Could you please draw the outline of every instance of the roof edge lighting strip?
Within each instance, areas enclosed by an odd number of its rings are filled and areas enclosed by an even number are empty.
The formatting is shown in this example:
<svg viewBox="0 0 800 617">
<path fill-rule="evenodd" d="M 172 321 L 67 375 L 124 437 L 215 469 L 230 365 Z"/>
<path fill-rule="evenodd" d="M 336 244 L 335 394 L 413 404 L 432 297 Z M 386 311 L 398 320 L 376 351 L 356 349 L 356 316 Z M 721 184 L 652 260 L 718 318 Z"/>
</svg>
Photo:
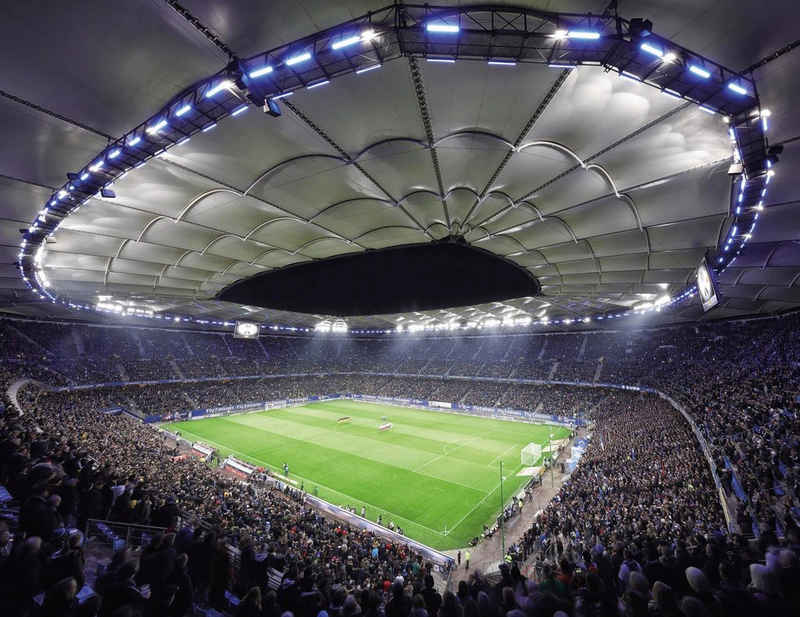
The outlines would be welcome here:
<svg viewBox="0 0 800 617">
<path fill-rule="evenodd" d="M 308 91 L 349 73 L 362 74 L 382 67 L 384 63 L 407 55 L 398 43 L 405 32 L 418 32 L 421 24 L 426 34 L 426 53 L 429 61 L 451 63 L 461 58 L 452 51 L 453 43 L 462 33 L 462 15 L 469 16 L 472 11 L 529 14 L 554 24 L 588 24 L 588 29 L 557 29 L 554 34 L 537 35 L 558 46 L 561 53 L 551 57 L 492 58 L 490 46 L 483 57 L 488 64 L 514 67 L 519 61 L 545 64 L 558 69 L 573 69 L 581 65 L 603 66 L 621 73 L 625 67 L 597 61 L 598 46 L 605 44 L 628 45 L 632 53 L 638 51 L 670 63 L 669 71 L 687 71 L 693 78 L 682 92 L 676 83 L 669 88 L 652 81 L 639 82 L 658 88 L 662 93 L 688 101 L 707 113 L 720 114 L 728 121 L 737 159 L 743 168 L 732 208 L 734 219 L 716 255 L 709 260 L 719 274 L 732 264 L 753 235 L 759 215 L 763 214 L 767 186 L 775 173 L 772 160 L 766 157 L 766 140 L 769 112 L 761 109 L 753 81 L 664 38 L 618 40 L 612 35 L 629 27 L 629 22 L 619 17 L 552 13 L 504 6 L 426 7 L 396 4 L 243 61 L 242 66 L 252 67 L 246 75 L 253 80 L 266 75 L 294 75 L 303 63 L 314 58 L 319 68 L 335 50 L 333 62 L 341 62 L 342 54 L 352 53 L 349 69 L 318 74 L 312 84 L 280 81 L 286 85 L 268 96 L 275 101 L 292 95 L 295 88 L 305 85 Z M 155 114 L 105 148 L 52 193 L 29 227 L 24 229 L 16 265 L 26 286 L 41 299 L 77 310 L 97 310 L 92 306 L 70 301 L 57 295 L 42 268 L 40 251 L 65 218 L 98 195 L 105 195 L 113 182 L 176 145 L 183 144 L 195 133 L 211 131 L 221 119 L 243 113 L 251 105 L 241 96 L 241 83 L 229 68 L 179 93 Z M 531 325 L 569 325 L 639 314 L 643 311 L 631 310 L 578 319 L 531 321 Z M 367 48 L 356 47 L 356 43 L 379 40 L 400 50 L 391 56 L 366 57 Z M 721 91 L 714 99 L 698 100 L 690 90 L 705 82 Z M 158 314 L 151 318 L 229 326 L 231 322 L 211 322 L 187 316 Z M 688 288 L 654 310 L 661 310 L 694 295 L 694 287 Z M 414 14 L 406 26 L 400 15 Z M 522 40 L 531 34 L 521 29 L 517 34 Z M 277 56 L 285 59 L 277 64 L 266 61 Z M 744 158 L 739 143 L 748 143 Z M 373 21 L 377 12 L 384 16 L 382 21 Z M 363 55 L 362 64 L 352 60 Z M 503 35 L 514 36 L 513 28 Z M 295 332 L 303 328 L 287 327 Z"/>
</svg>

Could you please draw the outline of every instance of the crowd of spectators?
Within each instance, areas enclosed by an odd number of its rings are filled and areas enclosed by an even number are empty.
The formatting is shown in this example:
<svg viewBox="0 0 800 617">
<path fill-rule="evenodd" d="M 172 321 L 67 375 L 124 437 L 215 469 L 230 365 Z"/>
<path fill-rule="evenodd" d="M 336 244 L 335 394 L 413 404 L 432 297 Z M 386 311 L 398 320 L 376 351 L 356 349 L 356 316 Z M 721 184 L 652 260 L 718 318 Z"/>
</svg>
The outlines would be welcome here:
<svg viewBox="0 0 800 617">
<path fill-rule="evenodd" d="M 550 606 L 580 617 L 599 615 L 708 617 L 762 615 L 790 616 L 800 614 L 800 594 L 795 582 L 800 572 L 798 557 L 800 534 L 796 525 L 790 524 L 783 542 L 773 533 L 765 533 L 756 541 L 748 542 L 743 535 L 729 533 L 708 467 L 688 424 L 670 404 L 654 396 L 620 391 L 606 396 L 593 414 L 594 436 L 578 466 L 515 548 L 524 559 L 535 554 L 540 583 L 537 590 L 551 593 Z"/>
<path fill-rule="evenodd" d="M 3 385 L 25 376 L 53 385 L 139 379 L 143 375 L 224 378 L 256 371 L 256 375 L 335 372 L 330 377 L 284 377 L 97 389 L 73 394 L 22 392 L 32 412 L 21 419 L 3 418 L 3 479 L 27 501 L 35 496 L 28 474 L 43 461 L 55 469 L 43 490 L 58 476 L 59 514 L 64 522 L 62 483 L 73 479 L 63 465 L 81 455 L 100 460 L 99 486 L 129 490 L 136 504 L 149 503 L 150 516 L 171 499 L 198 517 L 207 516 L 225 535 L 270 549 L 277 542 L 273 525 L 265 535 L 258 503 L 276 504 L 272 517 L 290 516 L 295 529 L 324 527 L 315 514 L 282 493 L 259 494 L 218 477 L 194 459 L 178 459 L 139 424 L 103 411 L 125 403 L 144 415 L 182 409 L 345 392 L 511 407 L 546 413 L 591 415 L 596 431 L 581 463 L 518 548 L 522 555 L 553 556 L 556 562 L 542 565 L 540 585 L 529 588 L 516 573 L 505 573 L 517 594 L 506 599 L 499 589 L 487 594 L 493 616 L 517 610 L 533 615 L 540 606 L 554 606 L 574 615 L 659 615 L 796 614 L 797 592 L 786 582 L 796 578 L 800 497 L 800 433 L 798 316 L 760 321 L 716 323 L 645 331 L 467 337 L 370 339 L 273 336 L 243 343 L 227 335 L 79 326 L 7 320 L 0 322 L 3 361 L 0 376 Z M 731 507 L 733 535 L 728 532 L 708 467 L 687 424 L 669 404 L 653 396 L 597 389 L 454 380 L 449 375 L 504 377 L 590 381 L 648 385 L 661 390 L 683 405 L 702 431 Z M 49 564 L 53 554 L 75 550 L 69 543 L 43 537 L 39 547 L 25 539 L 14 545 L 13 558 Z M 450 608 L 463 613 L 483 588 L 480 579 L 471 582 Z M 18 467 L 4 465 L 21 454 L 27 462 Z M 72 585 L 61 585 L 56 595 L 70 596 Z M 46 442 L 48 453 L 38 452 L 32 444 Z M 355 370 L 388 375 L 344 374 Z M 330 609 L 331 595 L 321 600 Z"/>
<path fill-rule="evenodd" d="M 431 566 L 405 544 L 392 542 L 323 518 L 295 493 L 227 478 L 196 458 L 181 454 L 172 440 L 123 414 L 107 413 L 105 393 L 95 390 L 71 393 L 68 405 L 61 395 L 40 394 L 26 406 L 26 413 L 18 417 L 8 414 L 0 415 L 0 482 L 22 505 L 14 529 L 0 522 L 0 603 L 4 615 L 40 615 L 44 617 L 89 615 L 186 615 L 195 602 L 227 608 L 226 589 L 240 593 L 244 607 L 254 602 L 270 568 L 283 573 L 280 590 L 266 593 L 274 617 L 284 610 L 315 617 L 320 608 L 340 607 L 350 593 L 377 609 L 396 576 L 402 576 L 411 589 L 425 590 Z M 80 531 L 90 518 L 166 528 L 139 555 L 122 548 L 93 584 L 98 595 L 82 603 L 75 596 L 86 582 L 85 541 Z M 229 545 L 238 546 L 240 564 L 234 580 Z M 242 614 L 262 615 L 261 610 Z"/>
</svg>

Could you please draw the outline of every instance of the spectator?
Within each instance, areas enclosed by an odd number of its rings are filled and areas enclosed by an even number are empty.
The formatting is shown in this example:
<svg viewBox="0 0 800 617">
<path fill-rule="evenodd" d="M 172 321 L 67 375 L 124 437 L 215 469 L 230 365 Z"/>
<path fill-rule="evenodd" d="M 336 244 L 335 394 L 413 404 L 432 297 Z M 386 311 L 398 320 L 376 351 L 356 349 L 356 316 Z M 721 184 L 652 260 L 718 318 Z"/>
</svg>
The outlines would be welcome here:
<svg viewBox="0 0 800 617">
<path fill-rule="evenodd" d="M 262 613 L 262 601 L 260 588 L 256 586 L 250 588 L 246 595 L 241 600 L 235 612 L 235 617 L 261 617 Z"/>
</svg>

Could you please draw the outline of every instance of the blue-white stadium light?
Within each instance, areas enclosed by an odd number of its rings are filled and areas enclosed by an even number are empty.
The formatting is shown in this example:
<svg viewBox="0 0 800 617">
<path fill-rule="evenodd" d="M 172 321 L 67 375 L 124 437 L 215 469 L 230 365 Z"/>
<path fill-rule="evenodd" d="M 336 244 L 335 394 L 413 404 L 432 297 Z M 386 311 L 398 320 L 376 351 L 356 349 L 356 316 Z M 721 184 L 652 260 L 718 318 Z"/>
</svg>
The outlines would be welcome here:
<svg viewBox="0 0 800 617">
<path fill-rule="evenodd" d="M 162 119 L 156 123 L 157 124 L 152 125 L 146 129 L 147 133 L 153 134 L 157 132 L 161 129 L 168 125 L 166 119 Z"/>
<path fill-rule="evenodd" d="M 228 80 L 223 80 L 209 90 L 206 94 L 206 98 L 211 98 L 221 91 L 228 88 L 232 87 L 232 82 Z"/>
<path fill-rule="evenodd" d="M 249 77 L 252 79 L 267 75 L 273 72 L 273 67 L 268 65 L 254 70 L 249 73 Z"/>
<path fill-rule="evenodd" d="M 306 61 L 311 58 L 311 52 L 305 52 L 303 53 L 289 58 L 284 61 L 287 66 L 292 66 Z"/>
<path fill-rule="evenodd" d="M 568 31 L 567 38 L 575 39 L 592 40 L 596 40 L 600 38 L 600 33 L 592 31 Z"/>
<path fill-rule="evenodd" d="M 382 64 L 375 64 L 355 71 L 356 74 L 362 74 L 382 67 Z"/>
<path fill-rule="evenodd" d="M 640 49 L 645 52 L 663 59 L 664 54 L 663 50 L 649 43 L 645 42 L 640 45 Z"/>
<path fill-rule="evenodd" d="M 729 89 L 734 92 L 741 95 L 746 95 L 749 93 L 746 89 L 739 85 L 733 82 L 732 82 L 728 84 L 728 89 Z"/>
<path fill-rule="evenodd" d="M 704 79 L 710 78 L 711 74 L 710 72 L 696 65 L 689 65 L 689 71 L 694 74 Z"/>
<path fill-rule="evenodd" d="M 426 29 L 428 32 L 443 33 L 458 33 L 460 29 L 459 25 L 455 24 L 435 23 L 430 23 L 426 25 Z"/>
<path fill-rule="evenodd" d="M 332 43 L 331 48 L 335 50 L 341 49 L 358 43 L 361 39 L 361 35 L 354 35 L 349 37 L 338 40 Z"/>
</svg>

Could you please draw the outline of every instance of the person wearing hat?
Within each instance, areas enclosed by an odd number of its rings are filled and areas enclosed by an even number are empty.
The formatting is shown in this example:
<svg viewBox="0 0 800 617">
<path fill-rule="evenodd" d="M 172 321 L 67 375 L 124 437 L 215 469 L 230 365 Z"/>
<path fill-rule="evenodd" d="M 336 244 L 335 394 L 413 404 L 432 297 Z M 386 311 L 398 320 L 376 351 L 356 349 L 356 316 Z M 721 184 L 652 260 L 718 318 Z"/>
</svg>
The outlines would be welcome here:
<svg viewBox="0 0 800 617">
<path fill-rule="evenodd" d="M 652 598 L 648 607 L 649 614 L 653 617 L 678 617 L 680 613 L 676 597 L 671 587 L 662 581 L 656 581 L 652 588 Z"/>
<path fill-rule="evenodd" d="M 763 615 L 774 615 L 778 616 L 788 614 L 784 611 L 787 607 L 780 596 L 776 576 L 767 566 L 755 563 L 750 565 L 751 591 L 754 601 L 756 614 Z"/>
<path fill-rule="evenodd" d="M 649 591 L 649 584 L 645 576 L 641 572 L 635 571 L 631 571 L 628 577 L 626 588 L 620 603 L 623 609 L 622 612 L 626 617 L 647 617 L 648 613 Z"/>
<path fill-rule="evenodd" d="M 704 572 L 698 568 L 690 566 L 685 571 L 686 578 L 693 596 L 697 597 L 703 604 L 709 613 L 715 615 L 722 613 L 721 607 L 717 598 L 713 595 L 713 591 L 710 583 Z"/>
<path fill-rule="evenodd" d="M 57 523 L 53 510 L 47 499 L 47 487 L 50 480 L 55 475 L 52 467 L 46 463 L 41 463 L 34 466 L 29 473 L 28 481 L 31 487 L 30 495 L 24 502 L 20 510 L 19 527 L 29 536 L 38 536 L 47 541 L 52 535 Z"/>
</svg>

